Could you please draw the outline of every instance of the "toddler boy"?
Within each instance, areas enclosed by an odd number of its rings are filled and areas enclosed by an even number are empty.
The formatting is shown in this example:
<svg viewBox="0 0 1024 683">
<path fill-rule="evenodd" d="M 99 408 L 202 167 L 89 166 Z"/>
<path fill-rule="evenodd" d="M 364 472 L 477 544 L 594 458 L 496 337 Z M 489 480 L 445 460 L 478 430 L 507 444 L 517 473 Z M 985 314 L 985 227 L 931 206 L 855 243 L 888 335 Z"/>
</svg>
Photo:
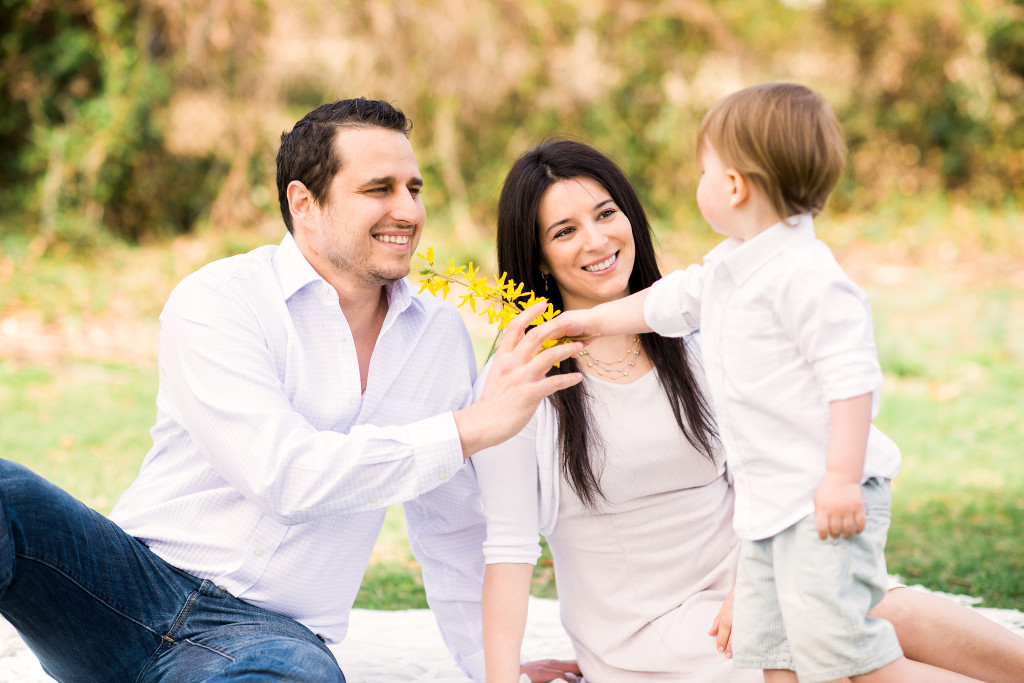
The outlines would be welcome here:
<svg viewBox="0 0 1024 683">
<path fill-rule="evenodd" d="M 743 543 L 735 592 L 732 647 L 736 666 L 765 669 L 765 681 L 824 681 L 847 676 L 859 681 L 913 681 L 890 622 L 866 616 L 888 589 L 883 551 L 889 523 L 890 479 L 899 472 L 899 447 L 873 426 L 882 381 L 867 297 L 842 271 L 827 246 L 815 238 L 813 222 L 840 178 L 845 156 L 843 136 L 834 112 L 817 92 L 796 83 L 771 83 L 750 87 L 721 99 L 707 114 L 697 134 L 701 177 L 697 192 L 698 208 L 714 230 L 729 237 L 705 256 L 704 263 L 668 275 L 647 290 L 594 308 L 562 313 L 573 318 L 572 334 L 621 334 L 651 331 L 680 337 L 700 329 L 709 392 L 736 492 L 734 526 Z"/>
</svg>

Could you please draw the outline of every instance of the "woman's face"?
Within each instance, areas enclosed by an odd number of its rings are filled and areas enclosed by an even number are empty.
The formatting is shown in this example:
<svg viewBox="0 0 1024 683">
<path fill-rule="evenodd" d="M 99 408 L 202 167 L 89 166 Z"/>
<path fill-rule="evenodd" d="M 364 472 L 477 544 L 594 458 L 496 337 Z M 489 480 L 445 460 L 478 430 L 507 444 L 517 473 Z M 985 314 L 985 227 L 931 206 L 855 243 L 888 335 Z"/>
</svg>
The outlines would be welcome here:
<svg viewBox="0 0 1024 683">
<path fill-rule="evenodd" d="M 539 208 L 540 240 L 542 257 L 541 272 L 550 274 L 561 293 L 564 310 L 588 308 L 600 303 L 629 295 L 629 278 L 634 265 L 635 249 L 630 222 L 601 184 L 589 178 L 579 177 L 554 183 L 542 197 Z"/>
</svg>

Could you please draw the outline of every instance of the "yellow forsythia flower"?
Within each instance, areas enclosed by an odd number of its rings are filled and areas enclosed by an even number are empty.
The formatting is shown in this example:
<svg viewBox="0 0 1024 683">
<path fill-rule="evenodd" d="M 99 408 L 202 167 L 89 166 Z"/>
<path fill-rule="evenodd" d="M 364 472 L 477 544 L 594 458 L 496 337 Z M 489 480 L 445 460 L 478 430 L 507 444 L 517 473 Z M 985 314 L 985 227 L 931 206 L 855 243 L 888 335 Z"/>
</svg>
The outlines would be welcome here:
<svg viewBox="0 0 1024 683">
<path fill-rule="evenodd" d="M 503 272 L 492 287 L 489 283 L 489 279 L 480 275 L 480 271 L 470 262 L 466 265 L 457 267 L 451 258 L 448 269 L 441 271 L 435 270 L 433 248 L 429 247 L 425 254 L 416 254 L 428 264 L 421 271 L 421 292 L 425 290 L 436 296 L 440 294 L 445 300 L 452 284 L 466 288 L 466 293 L 460 296 L 459 308 L 468 303 L 475 314 L 487 317 L 489 323 L 497 322 L 499 331 L 504 329 L 518 314 L 535 303 L 546 302 L 544 298 L 538 297 L 531 291 L 524 292 L 524 283 L 516 283 Z M 560 313 L 547 301 L 547 308 L 530 324 L 537 325 L 552 319 Z M 573 340 L 565 338 L 558 340 L 546 340 L 542 345 L 544 349 Z M 486 304 L 478 309 L 477 302 Z"/>
</svg>

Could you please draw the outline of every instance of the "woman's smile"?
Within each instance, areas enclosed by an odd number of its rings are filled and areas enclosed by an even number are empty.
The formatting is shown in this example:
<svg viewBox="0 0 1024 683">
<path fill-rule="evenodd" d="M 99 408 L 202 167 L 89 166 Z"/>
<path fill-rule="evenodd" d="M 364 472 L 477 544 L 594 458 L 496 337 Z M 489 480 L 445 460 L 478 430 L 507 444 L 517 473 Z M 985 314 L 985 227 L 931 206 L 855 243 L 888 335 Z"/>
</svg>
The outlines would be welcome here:
<svg viewBox="0 0 1024 683">
<path fill-rule="evenodd" d="M 593 265 L 584 266 L 583 270 L 594 273 L 602 272 L 608 269 L 617 262 L 618 256 L 618 251 L 607 258 Z"/>
</svg>

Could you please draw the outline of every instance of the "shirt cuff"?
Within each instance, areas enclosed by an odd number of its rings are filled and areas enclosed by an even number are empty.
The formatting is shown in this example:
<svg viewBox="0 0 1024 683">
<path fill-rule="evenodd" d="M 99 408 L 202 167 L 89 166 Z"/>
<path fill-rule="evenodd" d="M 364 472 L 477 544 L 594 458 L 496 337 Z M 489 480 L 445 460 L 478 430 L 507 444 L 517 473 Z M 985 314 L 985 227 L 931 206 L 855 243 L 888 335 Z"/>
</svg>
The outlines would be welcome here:
<svg viewBox="0 0 1024 683">
<path fill-rule="evenodd" d="M 877 392 L 882 386 L 884 379 L 873 348 L 836 354 L 814 361 L 813 368 L 822 390 L 823 397 L 829 402 L 847 399 L 869 393 Z"/>
<path fill-rule="evenodd" d="M 485 542 L 483 548 L 485 564 L 493 564 L 506 563 L 535 565 L 542 553 L 540 544 L 526 545 L 498 544 Z"/>
<path fill-rule="evenodd" d="M 446 412 L 408 425 L 410 443 L 421 444 L 424 451 L 432 456 L 437 455 L 430 460 L 436 460 L 437 477 L 442 480 L 451 477 L 469 461 L 463 457 L 462 445 L 453 412 Z"/>
</svg>

